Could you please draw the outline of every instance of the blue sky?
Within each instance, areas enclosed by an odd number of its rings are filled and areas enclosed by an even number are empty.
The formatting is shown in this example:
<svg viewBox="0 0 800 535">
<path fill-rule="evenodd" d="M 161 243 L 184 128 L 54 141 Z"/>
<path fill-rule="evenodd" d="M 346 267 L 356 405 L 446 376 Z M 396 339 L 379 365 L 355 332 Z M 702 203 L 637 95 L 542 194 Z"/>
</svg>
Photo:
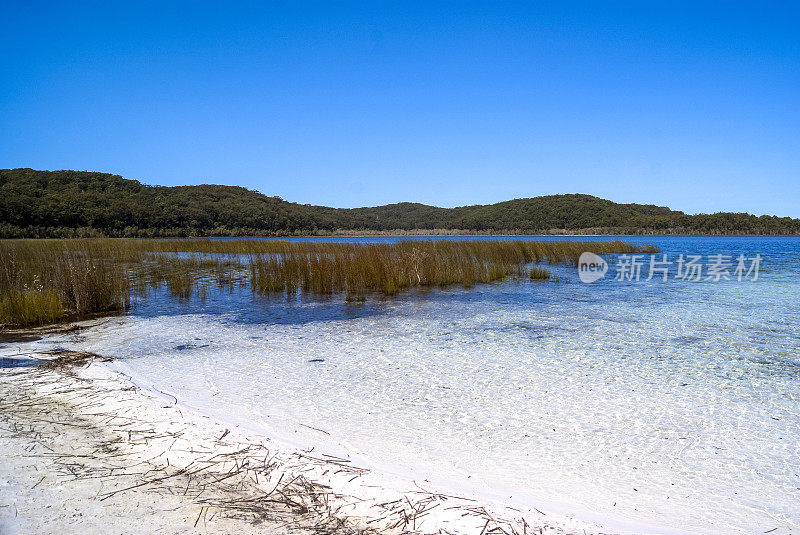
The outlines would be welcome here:
<svg viewBox="0 0 800 535">
<path fill-rule="evenodd" d="M 162 185 L 217 183 L 240 185 L 296 202 L 348 207 L 412 200 L 446 207 L 557 193 L 588 193 L 617 201 L 661 204 L 688 212 L 743 211 L 800 217 L 800 3 L 636 2 L 275 3 L 271 4 L 213 3 L 4 3 L 0 50 L 0 167 L 97 170 Z"/>
</svg>

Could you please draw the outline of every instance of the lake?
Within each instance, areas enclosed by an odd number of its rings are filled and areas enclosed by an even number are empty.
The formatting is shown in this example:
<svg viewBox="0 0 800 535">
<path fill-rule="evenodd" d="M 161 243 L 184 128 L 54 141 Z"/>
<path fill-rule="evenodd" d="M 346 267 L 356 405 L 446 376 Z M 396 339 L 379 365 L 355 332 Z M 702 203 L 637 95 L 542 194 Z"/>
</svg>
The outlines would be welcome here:
<svg viewBox="0 0 800 535">
<path fill-rule="evenodd" d="M 609 256 L 607 276 L 590 284 L 582 283 L 575 267 L 549 267 L 560 282 L 516 281 L 424 292 L 393 298 L 368 298 L 364 304 L 345 304 L 342 298 L 262 297 L 244 289 L 210 289 L 205 299 L 176 300 L 162 290 L 136 302 L 130 314 L 98 321 L 92 328 L 13 346 L 40 349 L 63 347 L 91 351 L 118 359 L 120 368 L 140 382 L 173 395 L 187 406 L 299 446 L 345 455 L 377 471 L 407 476 L 440 488 L 524 508 L 541 507 L 624 529 L 658 532 L 788 532 L 800 526 L 800 238 L 700 237 L 625 237 L 626 242 L 652 244 L 662 249 L 656 258 L 666 270 L 649 279 L 650 255 L 642 256 L 639 280 L 623 267 L 630 259 Z M 679 257 L 700 256 L 701 280 L 677 279 Z M 384 242 L 395 238 L 312 238 L 322 240 Z"/>
</svg>

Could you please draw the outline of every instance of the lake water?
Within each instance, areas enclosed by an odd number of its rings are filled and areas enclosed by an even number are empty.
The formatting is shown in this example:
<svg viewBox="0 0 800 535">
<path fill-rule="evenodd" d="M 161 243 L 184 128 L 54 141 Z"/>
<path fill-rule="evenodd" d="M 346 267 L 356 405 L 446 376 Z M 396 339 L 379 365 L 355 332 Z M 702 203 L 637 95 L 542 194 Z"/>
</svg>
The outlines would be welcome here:
<svg viewBox="0 0 800 535">
<path fill-rule="evenodd" d="M 521 507 L 536 507 L 603 522 L 611 528 L 667 532 L 734 533 L 743 532 L 797 533 L 800 528 L 800 238 L 623 238 L 658 246 L 673 263 L 681 255 L 700 255 L 705 268 L 710 255 L 730 254 L 729 280 L 676 280 L 674 263 L 667 281 L 658 276 L 646 282 L 650 255 L 645 256 L 641 280 L 613 280 L 621 259 L 609 257 L 608 276 L 590 285 L 579 282 L 576 268 L 552 267 L 561 283 L 511 282 L 426 292 L 396 299 L 369 299 L 362 305 L 345 305 L 342 299 L 296 299 L 255 297 L 247 290 L 210 290 L 206 299 L 180 302 L 161 295 L 139 302 L 130 315 L 108 319 L 81 334 L 53 335 L 37 342 L 14 345 L 14 350 L 58 346 L 87 350 L 122 359 L 126 369 L 140 381 L 177 396 L 183 403 L 220 418 L 241 423 L 300 445 L 348 455 L 373 468 L 429 481 L 432 485 Z M 757 281 L 752 273 L 738 282 L 735 270 L 740 253 L 748 260 L 761 255 Z M 391 238 L 366 238 L 358 241 L 387 241 Z"/>
</svg>

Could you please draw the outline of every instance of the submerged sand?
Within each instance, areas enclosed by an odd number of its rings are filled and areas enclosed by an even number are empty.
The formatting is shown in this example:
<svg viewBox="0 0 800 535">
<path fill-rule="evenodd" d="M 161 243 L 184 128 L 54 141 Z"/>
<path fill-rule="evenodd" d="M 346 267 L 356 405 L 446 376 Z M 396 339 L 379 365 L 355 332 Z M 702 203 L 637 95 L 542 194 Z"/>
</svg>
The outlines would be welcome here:
<svg viewBox="0 0 800 535">
<path fill-rule="evenodd" d="M 24 357 L 54 359 L 46 366 L 0 369 L 0 533 L 371 533 L 504 533 L 510 535 L 533 533 L 600 533 L 598 528 L 573 519 L 551 516 L 537 510 L 533 516 L 510 510 L 501 511 L 468 498 L 440 494 L 414 481 L 405 482 L 355 467 L 348 459 L 331 457 L 314 451 L 293 450 L 268 439 L 190 411 L 170 397 L 139 388 L 124 375 L 109 368 L 96 355 L 68 352 L 58 355 L 28 355 Z"/>
</svg>

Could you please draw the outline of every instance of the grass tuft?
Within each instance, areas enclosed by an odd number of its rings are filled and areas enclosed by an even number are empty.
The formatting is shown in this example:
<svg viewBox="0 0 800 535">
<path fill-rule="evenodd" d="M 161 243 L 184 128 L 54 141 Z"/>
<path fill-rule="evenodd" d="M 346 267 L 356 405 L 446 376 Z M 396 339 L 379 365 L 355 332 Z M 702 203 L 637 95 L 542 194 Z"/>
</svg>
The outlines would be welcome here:
<svg viewBox="0 0 800 535">
<path fill-rule="evenodd" d="M 531 269 L 530 276 L 530 280 L 537 281 L 546 281 L 550 279 L 550 273 L 547 269 L 536 266 Z"/>
<path fill-rule="evenodd" d="M 28 325 L 42 325 L 52 323 L 58 320 L 62 313 L 62 305 L 55 291 L 35 292 L 20 292 L 12 290 L 4 293 L 0 299 L 0 323 Z"/>
</svg>

